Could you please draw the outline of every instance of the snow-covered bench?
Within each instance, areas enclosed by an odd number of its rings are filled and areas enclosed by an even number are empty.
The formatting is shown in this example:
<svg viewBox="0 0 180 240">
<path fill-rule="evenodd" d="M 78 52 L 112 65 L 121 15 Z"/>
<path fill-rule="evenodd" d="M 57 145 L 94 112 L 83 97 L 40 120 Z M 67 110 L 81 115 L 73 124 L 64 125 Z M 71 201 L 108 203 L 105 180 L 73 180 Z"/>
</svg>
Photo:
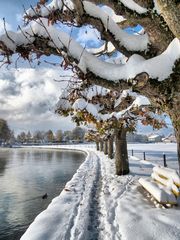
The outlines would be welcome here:
<svg viewBox="0 0 180 240">
<path fill-rule="evenodd" d="M 170 204 L 172 205 L 177 204 L 177 199 L 180 195 L 180 177 L 176 171 L 172 169 L 158 166 L 153 168 L 153 172 L 151 175 L 151 179 L 147 179 L 141 178 L 139 179 L 139 183 L 161 204 Z"/>
</svg>

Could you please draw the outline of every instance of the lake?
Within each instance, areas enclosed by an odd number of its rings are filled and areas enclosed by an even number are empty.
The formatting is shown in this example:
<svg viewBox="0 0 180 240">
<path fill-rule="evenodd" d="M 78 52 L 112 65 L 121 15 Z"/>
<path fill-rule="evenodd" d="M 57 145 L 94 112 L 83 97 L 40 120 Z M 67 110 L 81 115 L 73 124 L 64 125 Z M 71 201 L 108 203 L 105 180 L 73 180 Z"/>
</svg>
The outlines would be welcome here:
<svg viewBox="0 0 180 240">
<path fill-rule="evenodd" d="M 41 212 L 46 209 L 49 204 L 54 197 L 58 196 L 64 187 L 67 181 L 69 181 L 80 165 L 85 159 L 85 154 L 77 151 L 73 152 L 72 151 L 60 150 L 34 149 L 28 148 L 24 149 L 18 148 L 6 149 L 0 148 L 0 240 L 18 240 L 22 235 L 37 215 Z M 44 200 L 42 196 L 47 193 L 48 197 Z"/>
</svg>

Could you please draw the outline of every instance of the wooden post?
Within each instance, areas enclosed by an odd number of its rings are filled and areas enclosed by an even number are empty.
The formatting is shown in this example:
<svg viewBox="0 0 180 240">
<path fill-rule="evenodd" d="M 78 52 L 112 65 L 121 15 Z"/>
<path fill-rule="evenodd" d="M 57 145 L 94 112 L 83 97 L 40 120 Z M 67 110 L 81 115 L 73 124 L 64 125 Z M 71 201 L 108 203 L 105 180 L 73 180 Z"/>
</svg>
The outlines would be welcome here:
<svg viewBox="0 0 180 240">
<path fill-rule="evenodd" d="M 143 156 L 144 158 L 142 159 L 146 160 L 146 154 L 147 153 L 143 152 Z"/>
<path fill-rule="evenodd" d="M 163 156 L 164 167 L 167 167 L 166 159 L 166 155 L 164 153 Z"/>
</svg>

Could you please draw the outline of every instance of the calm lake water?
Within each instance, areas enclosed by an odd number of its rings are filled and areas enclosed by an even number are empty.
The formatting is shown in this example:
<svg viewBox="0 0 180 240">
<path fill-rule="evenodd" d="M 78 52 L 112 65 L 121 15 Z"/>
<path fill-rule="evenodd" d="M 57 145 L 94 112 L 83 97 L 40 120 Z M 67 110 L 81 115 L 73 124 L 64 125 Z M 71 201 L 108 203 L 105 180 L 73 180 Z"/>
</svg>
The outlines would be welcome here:
<svg viewBox="0 0 180 240">
<path fill-rule="evenodd" d="M 73 175 L 85 158 L 85 154 L 78 152 L 74 152 L 62 150 L 28 149 L 0 149 L 0 240 L 19 240 L 29 225 L 40 212 L 47 208 L 52 199 L 58 195 L 64 187 L 67 181 L 71 179 Z M 48 194 L 48 199 L 42 199 L 42 196 L 46 193 Z"/>
</svg>

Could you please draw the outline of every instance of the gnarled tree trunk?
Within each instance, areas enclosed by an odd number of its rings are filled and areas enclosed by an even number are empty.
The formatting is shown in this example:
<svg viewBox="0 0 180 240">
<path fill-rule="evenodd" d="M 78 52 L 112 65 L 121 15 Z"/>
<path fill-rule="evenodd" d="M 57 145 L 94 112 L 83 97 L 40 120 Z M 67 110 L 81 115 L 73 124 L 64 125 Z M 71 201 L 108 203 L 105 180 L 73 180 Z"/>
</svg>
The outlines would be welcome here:
<svg viewBox="0 0 180 240">
<path fill-rule="evenodd" d="M 111 159 L 113 159 L 113 153 L 114 147 L 113 149 L 114 138 L 111 136 L 108 140 L 108 157 Z"/>
<path fill-rule="evenodd" d="M 138 83 L 137 81 L 137 88 L 135 87 L 137 91 L 146 96 L 150 99 L 152 104 L 163 112 L 167 113 L 170 117 L 174 128 L 175 134 L 177 141 L 177 154 L 178 158 L 179 170 L 180 172 L 180 111 L 179 113 L 180 107 L 180 60 L 177 60 L 174 67 L 173 72 L 169 78 L 164 81 L 158 81 L 150 80 L 146 82 L 142 77 Z M 167 0 L 163 1 L 164 0 L 158 0 L 158 2 L 162 2 L 162 4 L 167 2 Z M 166 6 L 167 7 L 170 3 L 171 5 L 170 0 Z"/>
<path fill-rule="evenodd" d="M 177 110 L 174 106 L 173 110 L 173 114 L 171 111 L 170 114 L 170 115 L 174 129 L 175 133 L 175 135 L 177 143 L 177 153 L 179 168 L 179 175 L 180 173 L 180 119 L 179 106 L 177 106 Z"/>
<path fill-rule="evenodd" d="M 96 150 L 99 151 L 99 143 L 100 142 L 96 141 Z"/>
<path fill-rule="evenodd" d="M 108 141 L 106 139 L 104 142 L 104 154 L 107 155 L 108 153 Z"/>
<path fill-rule="evenodd" d="M 115 156 L 116 174 L 119 175 L 124 175 L 129 173 L 129 169 L 128 154 L 127 147 L 126 134 L 126 130 L 124 128 L 120 128 L 115 130 L 115 144 L 116 148 L 115 152 Z"/>
<path fill-rule="evenodd" d="M 175 129 L 175 134 L 177 142 L 177 154 L 179 166 L 179 175 L 180 173 L 180 125 L 178 129 Z"/>
</svg>

